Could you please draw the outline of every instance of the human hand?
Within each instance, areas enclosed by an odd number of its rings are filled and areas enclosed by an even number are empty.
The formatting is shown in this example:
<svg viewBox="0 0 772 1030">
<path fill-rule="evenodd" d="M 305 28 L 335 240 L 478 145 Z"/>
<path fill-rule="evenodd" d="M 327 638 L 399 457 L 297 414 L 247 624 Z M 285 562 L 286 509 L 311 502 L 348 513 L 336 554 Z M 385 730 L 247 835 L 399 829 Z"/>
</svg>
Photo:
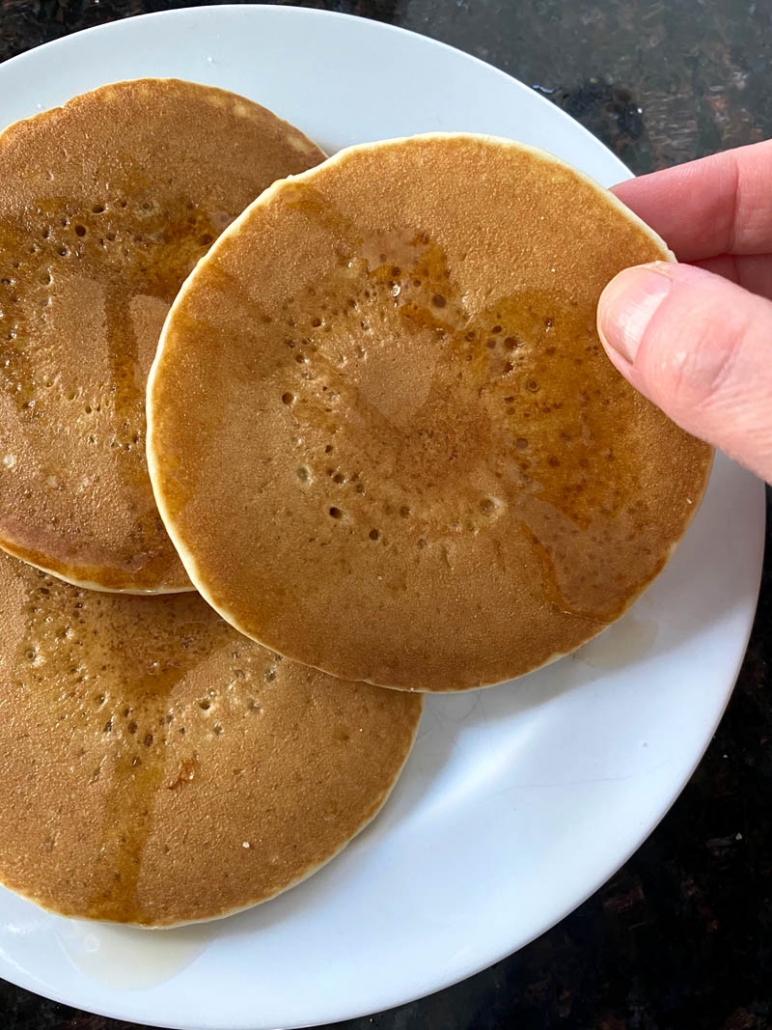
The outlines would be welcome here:
<svg viewBox="0 0 772 1030">
<path fill-rule="evenodd" d="M 598 328 L 609 358 L 626 379 L 684 429 L 718 447 L 772 483 L 772 144 L 770 140 L 619 184 L 612 192 L 664 238 L 682 264 L 659 262 L 624 270 L 606 287 L 598 306 Z"/>
</svg>

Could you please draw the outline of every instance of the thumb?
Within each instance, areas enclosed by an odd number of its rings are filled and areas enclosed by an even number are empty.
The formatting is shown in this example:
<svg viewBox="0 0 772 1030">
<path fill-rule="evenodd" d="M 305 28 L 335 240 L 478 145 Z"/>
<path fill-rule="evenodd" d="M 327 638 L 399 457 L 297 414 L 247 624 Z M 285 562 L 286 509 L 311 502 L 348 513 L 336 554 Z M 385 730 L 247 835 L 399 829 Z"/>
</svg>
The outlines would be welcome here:
<svg viewBox="0 0 772 1030">
<path fill-rule="evenodd" d="M 682 428 L 721 449 L 772 483 L 772 303 L 710 272 L 686 265 L 657 262 L 624 270 L 605 288 L 598 306 L 598 331 L 610 359 L 627 380 L 658 406 Z"/>
</svg>

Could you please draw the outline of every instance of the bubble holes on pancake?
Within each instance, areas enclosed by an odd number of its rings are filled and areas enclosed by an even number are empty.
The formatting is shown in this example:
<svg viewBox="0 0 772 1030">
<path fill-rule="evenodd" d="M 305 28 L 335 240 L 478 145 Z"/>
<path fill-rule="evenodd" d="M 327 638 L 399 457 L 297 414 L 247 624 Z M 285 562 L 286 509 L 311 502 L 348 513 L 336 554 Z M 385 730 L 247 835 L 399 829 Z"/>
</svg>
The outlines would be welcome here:
<svg viewBox="0 0 772 1030">
<path fill-rule="evenodd" d="M 78 275 L 103 285 L 108 334 L 125 338 L 128 334 L 128 299 L 135 294 L 146 295 L 171 303 L 179 286 L 230 219 L 206 213 L 191 201 L 180 200 L 170 207 L 144 194 L 140 183 L 136 197 L 110 196 L 89 204 L 64 198 L 40 201 L 17 219 L 0 221 L 0 383 L 29 418 L 40 417 L 41 404 L 45 408 L 47 391 L 54 391 L 61 399 L 81 405 L 83 416 L 97 415 L 105 406 L 125 415 L 124 432 L 108 445 L 129 450 L 143 442 L 137 428 L 128 425 L 143 406 L 142 391 L 134 387 L 136 354 L 129 349 L 119 385 L 99 396 L 84 397 L 74 368 L 70 383 L 67 374 L 30 355 L 47 324 L 55 324 L 62 299 L 61 283 L 74 272 L 66 266 L 77 263 Z"/>
<path fill-rule="evenodd" d="M 598 367 L 605 360 L 594 328 L 572 297 L 557 290 L 524 292 L 491 300 L 482 311 L 470 314 L 460 282 L 464 256 L 453 270 L 442 247 L 419 229 L 395 231 L 362 240 L 347 223 L 307 191 L 290 198 L 290 205 L 331 225 L 340 239 L 338 268 L 328 281 L 313 283 L 285 302 L 280 320 L 266 332 L 282 333 L 286 351 L 279 398 L 291 423 L 298 454 L 297 479 L 312 497 L 320 496 L 332 528 L 382 548 L 409 546 L 417 553 L 437 546 L 451 565 L 454 545 L 463 535 L 488 532 L 508 510 L 516 515 L 563 609 L 571 607 L 558 591 L 554 566 L 562 564 L 576 536 L 600 551 L 611 532 L 606 522 L 619 514 L 631 520 L 631 538 L 646 512 L 633 512 L 637 470 L 617 462 L 613 478 L 607 472 L 624 444 L 625 429 L 602 414 L 614 404 L 616 385 L 599 387 Z M 425 366 L 410 383 L 400 378 L 402 348 L 409 347 L 425 356 Z M 460 404 L 452 423 L 443 410 L 448 390 Z M 356 424 L 356 412 L 367 411 L 367 427 Z M 324 535 L 308 541 L 325 546 Z"/>
<path fill-rule="evenodd" d="M 181 282 L 231 219 L 227 215 L 207 212 L 191 200 L 180 197 L 160 203 L 137 172 L 136 190 L 126 195 L 106 191 L 103 198 L 87 201 L 59 197 L 39 201 L 18 217 L 0 219 L 0 388 L 12 401 L 22 421 L 44 420 L 55 433 L 63 426 L 88 451 L 107 451 L 120 458 L 122 470 L 144 487 L 146 482 L 144 389 L 134 303 L 169 306 Z M 58 467 L 47 467 L 30 476 L 29 462 L 22 466 L 13 452 L 2 455 L 2 472 L 27 478 L 22 486 L 24 496 L 65 488 Z M 84 348 L 96 339 L 90 375 L 72 361 L 62 362 L 57 338 L 73 323 L 80 324 Z M 155 532 L 160 524 L 154 509 L 142 517 Z"/>
<path fill-rule="evenodd" d="M 160 788 L 179 792 L 196 779 L 201 761 L 210 761 L 228 727 L 241 727 L 241 716 L 261 718 L 267 691 L 281 689 L 281 656 L 253 648 L 233 649 L 233 633 L 219 620 L 203 634 L 198 599 L 169 601 L 169 613 L 176 612 L 174 631 L 179 645 L 170 650 L 168 620 L 156 601 L 148 604 L 146 617 L 134 598 L 121 598 L 83 590 L 67 590 L 70 605 L 62 605 L 64 593 L 60 583 L 35 570 L 28 575 L 24 601 L 26 620 L 16 667 L 22 676 L 21 690 L 34 696 L 34 705 L 44 705 L 54 734 L 66 743 L 52 743 L 55 752 L 61 745 L 78 760 L 92 755 L 93 766 L 87 780 L 89 786 L 103 779 L 110 785 L 99 855 L 110 854 L 117 873 L 108 893 L 95 894 L 88 909 L 91 917 L 124 920 L 141 916 L 135 897 L 142 852 L 152 827 L 153 797 Z M 228 669 L 221 687 L 208 689 L 198 700 L 175 697 L 175 688 L 217 651 L 228 650 Z M 115 619 L 124 606 L 145 646 L 139 663 L 135 648 L 114 649 Z M 166 856 L 174 851 L 173 839 L 162 848 Z M 59 843 L 53 833 L 47 846 L 54 851 Z M 176 761 L 170 764 L 167 755 L 174 754 Z"/>
</svg>

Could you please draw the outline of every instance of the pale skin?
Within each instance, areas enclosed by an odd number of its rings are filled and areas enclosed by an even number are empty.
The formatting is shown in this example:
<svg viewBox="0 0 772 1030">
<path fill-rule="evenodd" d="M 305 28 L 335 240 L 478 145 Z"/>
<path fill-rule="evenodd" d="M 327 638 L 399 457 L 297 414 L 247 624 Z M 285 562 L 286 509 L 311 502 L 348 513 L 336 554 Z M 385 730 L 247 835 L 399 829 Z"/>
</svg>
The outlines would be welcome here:
<svg viewBox="0 0 772 1030">
<path fill-rule="evenodd" d="M 620 373 L 684 429 L 721 449 L 768 482 L 772 480 L 772 140 L 717 155 L 620 184 L 613 192 L 664 238 L 682 264 L 659 262 L 624 270 L 605 289 L 598 307 L 598 328 L 608 355 Z"/>
</svg>

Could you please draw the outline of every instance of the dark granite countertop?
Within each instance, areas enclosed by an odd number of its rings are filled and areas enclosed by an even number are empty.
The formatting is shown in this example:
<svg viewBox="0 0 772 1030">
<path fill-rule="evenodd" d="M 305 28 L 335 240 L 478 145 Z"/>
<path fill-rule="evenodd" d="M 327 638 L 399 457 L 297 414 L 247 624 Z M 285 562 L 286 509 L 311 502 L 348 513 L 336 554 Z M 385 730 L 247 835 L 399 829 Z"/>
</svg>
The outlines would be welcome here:
<svg viewBox="0 0 772 1030">
<path fill-rule="evenodd" d="M 347 1030 L 548 1030 L 772 1030 L 772 698 L 772 558 L 769 546 L 762 592 L 751 642 L 732 702 L 708 752 L 680 799 L 653 835 L 611 881 L 571 916 L 524 950 L 460 985 L 398 1010 L 340 1025 Z M 599 136 L 638 173 L 772 136 L 772 0 L 322 0 L 301 3 L 388 21 L 442 39 L 489 61 L 542 91 Z M 80 28 L 145 12 L 191 5 L 165 0 L 0 0 L 0 60 Z M 129 1024 L 77 1012 L 0 982 L 1 1030 L 129 1030 Z"/>
</svg>

